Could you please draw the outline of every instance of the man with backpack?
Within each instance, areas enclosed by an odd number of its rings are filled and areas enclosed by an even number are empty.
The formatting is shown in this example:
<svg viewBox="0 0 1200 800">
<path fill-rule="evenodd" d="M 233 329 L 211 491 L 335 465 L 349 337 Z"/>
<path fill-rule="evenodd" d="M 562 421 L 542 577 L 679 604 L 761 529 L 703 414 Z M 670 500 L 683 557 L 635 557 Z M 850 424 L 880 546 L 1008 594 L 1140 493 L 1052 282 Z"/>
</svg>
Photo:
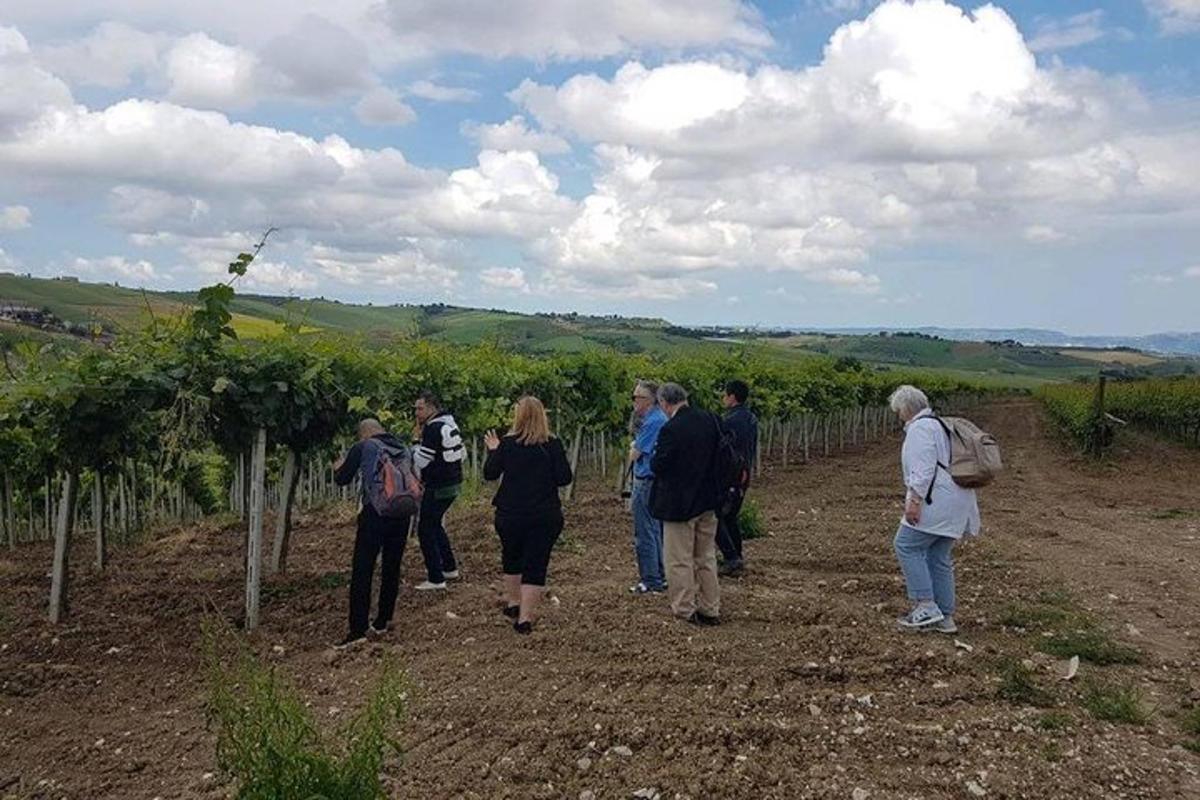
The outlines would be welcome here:
<svg viewBox="0 0 1200 800">
<path fill-rule="evenodd" d="M 722 492 L 718 454 L 723 440 L 721 424 L 717 416 L 688 406 L 686 391 L 676 383 L 666 383 L 659 388 L 659 405 L 669 418 L 659 433 L 651 463 L 655 481 L 651 489 L 650 508 L 654 517 L 663 521 L 665 558 L 670 606 L 675 616 L 697 625 L 710 626 L 720 624 L 720 595 L 717 571 L 715 538 L 717 526 L 716 512 Z"/>
<path fill-rule="evenodd" d="M 362 488 L 362 507 L 358 515 L 349 592 L 349 633 L 335 647 L 342 649 L 364 642 L 369 635 L 384 635 L 390 628 L 399 589 L 401 563 L 415 502 L 411 493 L 415 489 L 419 494 L 419 486 L 384 487 L 384 482 L 393 483 L 388 474 L 406 473 L 411 479 L 410 452 L 406 445 L 391 434 L 375 419 L 363 419 L 358 426 L 358 440 L 334 466 L 334 478 L 338 485 L 349 485 L 359 475 Z M 376 560 L 382 555 L 378 609 L 375 620 L 368 625 L 373 574 Z M 394 493 L 406 490 L 410 492 L 408 503 L 388 503 L 385 495 L 389 487 Z"/>
<path fill-rule="evenodd" d="M 744 560 L 739 516 L 749 484 L 749 472 L 756 459 L 758 432 L 758 419 L 751 410 L 745 405 L 749 396 L 749 386 L 740 379 L 726 382 L 723 399 L 723 404 L 727 410 L 723 418 L 724 427 L 734 435 L 734 445 L 741 460 L 744 476 L 740 477 L 737 485 L 730 487 L 729 499 L 718 520 L 717 544 L 722 554 L 723 562 L 719 570 L 721 576 L 738 577 L 744 572 Z"/>
</svg>

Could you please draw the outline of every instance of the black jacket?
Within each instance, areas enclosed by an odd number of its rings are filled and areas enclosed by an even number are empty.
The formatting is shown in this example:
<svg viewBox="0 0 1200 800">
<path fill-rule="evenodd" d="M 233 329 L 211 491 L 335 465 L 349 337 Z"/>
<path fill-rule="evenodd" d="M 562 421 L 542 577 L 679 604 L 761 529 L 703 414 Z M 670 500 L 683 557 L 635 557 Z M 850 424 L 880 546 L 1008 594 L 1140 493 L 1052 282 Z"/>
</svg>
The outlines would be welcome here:
<svg viewBox="0 0 1200 800">
<path fill-rule="evenodd" d="M 651 464 L 655 477 L 649 500 L 650 511 L 655 518 L 665 521 L 686 521 L 717 508 L 718 491 L 714 472 L 715 456 L 718 440 L 719 421 L 715 415 L 684 405 L 660 430 Z"/>
<path fill-rule="evenodd" d="M 728 410 L 723 417 L 724 426 L 735 435 L 735 446 L 746 462 L 747 466 L 752 467 L 755 462 L 757 450 L 758 422 L 757 418 L 743 403 Z"/>
<path fill-rule="evenodd" d="M 502 479 L 493 501 L 498 515 L 527 517 L 561 513 L 561 504 L 557 488 L 572 483 L 572 473 L 561 440 L 552 437 L 546 444 L 532 445 L 521 444 L 512 434 L 502 438 L 498 449 L 489 452 L 485 461 L 483 471 L 485 480 Z"/>
</svg>

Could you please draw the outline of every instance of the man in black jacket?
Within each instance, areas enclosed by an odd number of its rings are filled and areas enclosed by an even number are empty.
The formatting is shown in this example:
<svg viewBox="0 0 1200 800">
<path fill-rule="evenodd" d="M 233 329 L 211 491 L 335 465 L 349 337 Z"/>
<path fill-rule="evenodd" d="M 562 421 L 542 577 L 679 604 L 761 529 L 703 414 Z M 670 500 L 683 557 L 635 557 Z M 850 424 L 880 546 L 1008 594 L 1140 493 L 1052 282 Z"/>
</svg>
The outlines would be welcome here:
<svg viewBox="0 0 1200 800">
<path fill-rule="evenodd" d="M 673 613 L 680 618 L 699 625 L 719 625 L 720 601 L 715 542 L 718 495 L 715 457 L 719 439 L 719 421 L 714 415 L 688 406 L 686 392 L 679 384 L 667 383 L 660 387 L 658 395 L 660 406 L 670 419 L 659 433 L 651 465 L 656 479 L 651 491 L 650 508 L 653 515 L 664 522 L 664 546 L 668 587 L 667 593 Z"/>
<path fill-rule="evenodd" d="M 456 559 L 444 525 L 445 514 L 460 493 L 462 481 L 462 465 L 465 455 L 465 449 L 458 426 L 451 414 L 445 412 L 438 397 L 430 391 L 422 391 L 414 403 L 415 415 L 420 429 L 419 442 L 414 451 L 414 461 L 424 485 L 424 492 L 418 518 L 418 537 L 427 570 L 427 580 L 413 587 L 421 591 L 446 589 L 446 580 L 458 579 L 459 575 Z"/>
<path fill-rule="evenodd" d="M 726 383 L 723 403 L 727 410 L 723 418 L 724 426 L 735 435 L 735 446 L 749 468 L 754 467 L 757 451 L 758 425 L 757 417 L 745 405 L 749 395 L 749 387 L 742 380 L 732 380 Z M 739 492 L 727 514 L 719 518 L 717 544 L 724 560 L 718 573 L 723 576 L 738 577 L 744 572 L 744 561 L 739 516 L 746 495 Z"/>
<path fill-rule="evenodd" d="M 385 430 L 376 419 L 364 419 L 358 426 L 359 439 L 334 466 L 335 483 L 343 486 L 352 483 L 357 474 L 361 477 L 362 507 L 358 515 L 350 584 L 349 633 L 335 648 L 343 649 L 365 641 L 367 634 L 382 635 L 389 630 L 398 594 L 402 558 L 411 521 L 411 517 L 385 518 L 377 514 L 369 499 L 372 486 L 377 479 L 376 471 L 381 453 L 392 456 L 405 452 L 406 446 Z M 375 563 L 382 552 L 382 558 L 378 610 L 375 621 L 368 626 L 372 579 Z"/>
</svg>

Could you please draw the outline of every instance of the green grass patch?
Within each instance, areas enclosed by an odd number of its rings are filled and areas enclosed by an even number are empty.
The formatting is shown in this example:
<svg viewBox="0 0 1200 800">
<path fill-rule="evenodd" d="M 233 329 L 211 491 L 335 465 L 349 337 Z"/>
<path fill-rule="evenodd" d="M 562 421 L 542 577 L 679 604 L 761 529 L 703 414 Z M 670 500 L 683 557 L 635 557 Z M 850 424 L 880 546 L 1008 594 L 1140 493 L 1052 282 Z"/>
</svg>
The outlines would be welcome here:
<svg viewBox="0 0 1200 800">
<path fill-rule="evenodd" d="M 1190 518 L 1200 516 L 1200 511 L 1182 508 L 1170 508 L 1151 512 L 1150 517 L 1156 520 L 1166 520 Z"/>
<path fill-rule="evenodd" d="M 1188 710 L 1181 719 L 1181 726 L 1185 732 L 1193 735 L 1200 736 L 1200 708 Z"/>
<path fill-rule="evenodd" d="M 1183 747 L 1191 752 L 1200 754 L 1200 740 L 1188 740 L 1183 743 Z"/>
<path fill-rule="evenodd" d="M 1050 763 L 1056 763 L 1062 760 L 1063 756 L 1061 745 L 1055 741 L 1052 741 L 1043 743 L 1039 750 L 1040 754 L 1044 760 Z"/>
<path fill-rule="evenodd" d="M 1061 608 L 1038 603 L 1013 603 L 1006 606 L 1002 611 L 999 620 L 1002 625 L 1009 627 L 1027 629 L 1042 629 L 1062 624 L 1068 620 L 1068 613 Z"/>
<path fill-rule="evenodd" d="M 1041 730 L 1049 732 L 1061 732 L 1069 729 L 1073 723 L 1071 716 L 1063 712 L 1050 711 L 1043 714 L 1038 718 L 1036 725 Z"/>
<path fill-rule="evenodd" d="M 997 693 L 1000 698 L 1015 705 L 1044 707 L 1053 703 L 1054 699 L 1052 694 L 1037 684 L 1033 671 L 1019 661 L 1011 658 L 1000 663 L 1000 675 L 1001 681 Z"/>
<path fill-rule="evenodd" d="M 743 503 L 738 516 L 738 523 L 743 540 L 762 538 L 767 535 L 766 525 L 759 507 L 753 500 L 747 498 Z"/>
<path fill-rule="evenodd" d="M 402 713 L 406 697 L 404 673 L 387 663 L 361 711 L 333 735 L 322 735 L 309 708 L 294 688 L 273 668 L 256 659 L 233 630 L 217 620 L 206 619 L 203 626 L 204 664 L 208 685 L 207 713 L 217 733 L 217 761 L 220 769 L 235 780 L 238 800 L 281 800 L 285 798 L 339 798 L 345 800 L 382 800 L 387 797 L 379 778 L 386 753 L 399 750 L 390 732 Z"/>
<path fill-rule="evenodd" d="M 1038 649 L 1045 653 L 1063 658 L 1078 656 L 1081 660 L 1100 666 L 1111 665 L 1134 664 L 1141 662 L 1141 653 L 1134 648 L 1116 641 L 1109 633 L 1090 621 L 1083 619 L 1077 621 L 1078 627 L 1058 632 L 1039 641 Z"/>
<path fill-rule="evenodd" d="M 1144 702 L 1140 691 L 1134 685 L 1092 681 L 1085 683 L 1081 700 L 1082 705 L 1096 718 L 1103 721 L 1136 725 L 1142 725 L 1149 721 L 1150 713 Z"/>
</svg>

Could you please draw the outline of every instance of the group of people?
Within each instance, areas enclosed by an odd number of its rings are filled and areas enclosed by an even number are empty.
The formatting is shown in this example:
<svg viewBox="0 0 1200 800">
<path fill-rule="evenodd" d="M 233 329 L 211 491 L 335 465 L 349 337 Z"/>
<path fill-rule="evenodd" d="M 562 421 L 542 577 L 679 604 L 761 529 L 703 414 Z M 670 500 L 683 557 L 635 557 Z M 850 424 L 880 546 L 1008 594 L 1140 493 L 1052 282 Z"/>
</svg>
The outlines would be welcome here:
<svg viewBox="0 0 1200 800">
<path fill-rule="evenodd" d="M 720 417 L 689 405 L 687 392 L 680 384 L 639 381 L 632 392 L 633 409 L 628 469 L 633 482 L 629 494 L 638 580 L 629 590 L 636 595 L 666 595 L 673 615 L 697 626 L 721 624 L 720 578 L 744 575 L 745 563 L 739 517 L 749 481 L 731 486 L 720 474 L 721 447 L 732 448 L 744 466 L 757 462 L 758 421 L 747 405 L 750 389 L 743 381 L 731 380 L 723 387 L 724 414 Z M 950 477 L 951 445 L 926 396 L 914 386 L 902 386 L 891 395 L 890 406 L 906 425 L 901 463 L 906 491 L 904 510 L 893 543 L 913 608 L 897 622 L 904 627 L 956 633 L 953 545 L 961 536 L 979 532 L 979 513 L 974 491 L 960 486 Z M 507 433 L 486 432 L 484 478 L 500 482 L 493 499 L 503 575 L 504 612 L 518 634 L 532 633 L 544 592 L 551 553 L 565 525 L 558 490 L 574 480 L 562 442 L 551 434 L 546 408 L 536 397 L 524 396 L 514 406 L 511 426 Z M 390 631 L 399 587 L 400 564 L 412 519 L 380 516 L 368 501 L 380 458 L 401 454 L 406 446 L 373 418 L 360 422 L 357 442 L 335 466 L 335 478 L 343 486 L 360 477 L 364 500 L 358 516 L 350 589 L 349 633 L 337 647 L 347 647 Z M 440 591 L 461 575 L 443 521 L 461 488 L 464 447 L 458 426 L 433 393 L 424 391 L 416 400 L 412 463 L 423 485 L 416 528 L 428 576 L 415 589 Z M 381 556 L 381 583 L 376 617 L 369 621 L 372 575 Z"/>
</svg>

